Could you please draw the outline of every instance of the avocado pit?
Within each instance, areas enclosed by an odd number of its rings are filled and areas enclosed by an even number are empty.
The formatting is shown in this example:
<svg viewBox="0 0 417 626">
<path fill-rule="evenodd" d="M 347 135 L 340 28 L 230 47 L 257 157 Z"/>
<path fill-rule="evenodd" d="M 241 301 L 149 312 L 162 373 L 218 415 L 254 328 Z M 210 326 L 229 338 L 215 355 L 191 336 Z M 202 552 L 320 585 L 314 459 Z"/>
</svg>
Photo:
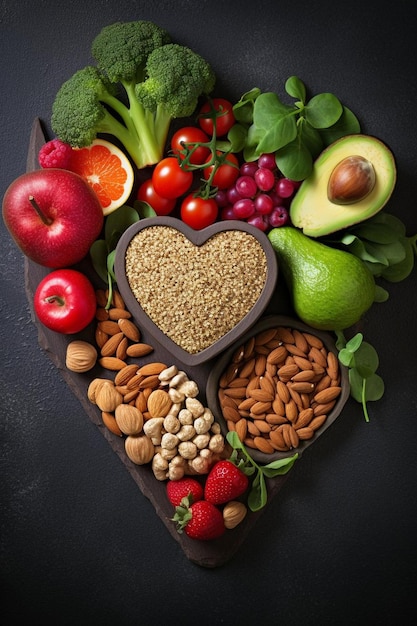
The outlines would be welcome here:
<svg viewBox="0 0 417 626">
<path fill-rule="evenodd" d="M 353 155 L 345 158 L 339 162 L 333 170 L 329 178 L 327 194 L 330 201 L 336 204 L 344 205 L 353 204 L 365 198 L 373 190 L 376 180 L 375 170 L 371 162 L 367 159 L 358 155 Z"/>
</svg>

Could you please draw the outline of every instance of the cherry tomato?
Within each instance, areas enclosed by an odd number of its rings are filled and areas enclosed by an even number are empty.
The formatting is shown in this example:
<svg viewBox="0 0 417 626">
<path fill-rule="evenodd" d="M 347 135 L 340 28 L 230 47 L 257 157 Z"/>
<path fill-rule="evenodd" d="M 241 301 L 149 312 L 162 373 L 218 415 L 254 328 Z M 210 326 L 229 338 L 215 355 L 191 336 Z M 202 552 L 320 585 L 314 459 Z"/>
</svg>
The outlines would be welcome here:
<svg viewBox="0 0 417 626">
<path fill-rule="evenodd" d="M 235 124 L 235 120 L 232 103 L 225 99 L 221 98 L 214 98 L 212 101 L 212 105 L 218 113 L 215 119 L 216 131 L 216 135 L 220 137 L 227 134 L 231 127 Z M 198 120 L 200 126 L 204 132 L 211 136 L 213 133 L 213 119 L 206 116 L 212 109 L 210 102 L 206 102 L 201 108 L 199 112 L 200 114 Z"/>
<path fill-rule="evenodd" d="M 161 160 L 155 167 L 152 176 L 152 184 L 157 194 L 165 198 L 172 199 L 178 198 L 188 191 L 193 181 L 193 172 L 181 168 L 177 158 L 173 157 L 168 157 Z"/>
<path fill-rule="evenodd" d="M 226 189 L 233 186 L 239 175 L 239 163 L 237 158 L 233 153 L 229 153 L 223 163 L 217 169 L 212 180 L 211 185 L 220 189 Z M 211 165 L 203 170 L 203 175 L 205 180 L 208 180 L 215 165 Z M 207 160 L 207 163 L 210 159 L 210 156 Z M 217 154 L 221 154 L 219 151 Z"/>
<path fill-rule="evenodd" d="M 96 299 L 94 287 L 88 278 L 81 272 L 71 269 L 59 269 L 51 272 L 45 276 L 39 284 L 34 295 L 34 310 L 41 323 L 51 330 L 65 334 L 73 334 L 81 331 L 94 319 L 96 311 Z"/>
<path fill-rule="evenodd" d="M 216 221 L 218 213 L 218 206 L 215 200 L 212 198 L 205 199 L 201 197 L 196 197 L 191 193 L 183 200 L 180 211 L 181 218 L 187 225 L 196 230 L 200 230 L 210 225 Z"/>
<path fill-rule="evenodd" d="M 138 200 L 148 203 L 154 210 L 158 216 L 164 216 L 170 214 L 173 210 L 175 208 L 176 200 L 174 199 L 165 198 L 156 193 L 152 183 L 152 179 L 148 179 L 141 184 L 138 190 L 137 197 Z"/>
<path fill-rule="evenodd" d="M 174 134 L 171 140 L 171 148 L 174 154 L 183 160 L 185 156 L 184 152 L 185 148 L 184 144 L 192 144 L 187 147 L 190 152 L 193 148 L 193 144 L 200 143 L 205 143 L 209 142 L 209 136 L 200 128 L 191 126 L 187 126 L 180 129 Z M 210 150 L 208 147 L 198 146 L 193 151 L 189 161 L 192 165 L 201 165 L 206 161 L 210 154 Z"/>
</svg>

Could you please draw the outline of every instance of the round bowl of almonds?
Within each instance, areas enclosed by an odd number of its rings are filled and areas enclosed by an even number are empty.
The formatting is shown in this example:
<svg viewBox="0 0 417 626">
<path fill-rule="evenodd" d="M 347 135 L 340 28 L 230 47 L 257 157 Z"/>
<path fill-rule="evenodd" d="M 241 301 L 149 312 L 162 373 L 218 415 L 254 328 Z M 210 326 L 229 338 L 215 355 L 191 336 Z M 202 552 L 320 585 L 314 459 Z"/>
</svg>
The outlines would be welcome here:
<svg viewBox="0 0 417 626">
<path fill-rule="evenodd" d="M 255 461 L 265 463 L 304 452 L 338 417 L 350 394 L 348 371 L 338 360 L 338 352 L 331 334 L 314 329 L 291 317 L 271 315 L 262 319 L 256 324 L 218 359 L 208 378 L 206 392 L 208 404 L 221 425 L 224 435 L 234 430 Z"/>
</svg>

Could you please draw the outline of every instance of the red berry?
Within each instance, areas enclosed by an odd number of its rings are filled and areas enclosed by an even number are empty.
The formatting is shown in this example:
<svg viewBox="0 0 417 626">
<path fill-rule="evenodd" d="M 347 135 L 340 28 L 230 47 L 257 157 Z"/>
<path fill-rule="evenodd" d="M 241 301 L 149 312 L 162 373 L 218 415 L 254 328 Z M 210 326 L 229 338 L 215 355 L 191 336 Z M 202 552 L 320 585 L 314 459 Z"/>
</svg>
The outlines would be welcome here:
<svg viewBox="0 0 417 626">
<path fill-rule="evenodd" d="M 242 495 L 248 487 L 249 481 L 247 476 L 236 466 L 230 460 L 224 460 L 216 463 L 208 474 L 205 485 L 204 492 L 205 499 L 213 504 L 222 504 L 235 499 Z"/>
<path fill-rule="evenodd" d="M 186 534 L 191 538 L 205 541 L 215 539 L 223 535 L 225 528 L 222 512 L 215 506 L 211 503 L 205 500 L 200 500 L 189 507 L 191 514 L 191 518 L 186 525 L 184 529 Z"/>
<path fill-rule="evenodd" d="M 38 158 L 39 163 L 42 168 L 54 168 L 67 169 L 69 165 L 72 153 L 72 147 L 68 144 L 58 139 L 54 139 L 44 144 L 39 151 Z"/>
<path fill-rule="evenodd" d="M 203 499 L 203 487 L 197 480 L 189 477 L 186 477 L 181 479 L 168 481 L 166 488 L 169 501 L 175 506 L 180 506 L 182 499 L 188 497 L 191 503 Z"/>
</svg>

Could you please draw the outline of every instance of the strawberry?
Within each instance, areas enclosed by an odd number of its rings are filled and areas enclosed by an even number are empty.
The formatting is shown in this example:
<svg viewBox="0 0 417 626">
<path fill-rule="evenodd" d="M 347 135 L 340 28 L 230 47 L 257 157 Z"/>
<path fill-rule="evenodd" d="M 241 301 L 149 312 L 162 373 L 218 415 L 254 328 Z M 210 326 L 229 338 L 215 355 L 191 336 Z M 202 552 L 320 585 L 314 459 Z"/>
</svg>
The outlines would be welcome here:
<svg viewBox="0 0 417 626">
<path fill-rule="evenodd" d="M 249 480 L 242 470 L 237 467 L 234 463 L 228 460 L 223 460 L 217 462 L 210 471 L 207 477 L 204 490 L 204 498 L 213 504 L 218 505 L 236 499 L 245 492 L 248 487 Z"/>
<path fill-rule="evenodd" d="M 168 499 L 175 506 L 179 506 L 183 498 L 188 497 L 190 501 L 195 502 L 203 498 L 203 487 L 198 481 L 190 477 L 186 477 L 181 479 L 168 481 L 166 488 Z"/>
<path fill-rule="evenodd" d="M 176 507 L 176 512 L 172 521 L 177 521 L 177 528 L 179 533 L 185 532 L 190 538 L 204 541 L 208 540 L 212 540 L 222 536 L 226 529 L 222 512 L 213 504 L 205 500 L 200 500 L 188 506 L 185 498 L 182 505 Z"/>
</svg>

